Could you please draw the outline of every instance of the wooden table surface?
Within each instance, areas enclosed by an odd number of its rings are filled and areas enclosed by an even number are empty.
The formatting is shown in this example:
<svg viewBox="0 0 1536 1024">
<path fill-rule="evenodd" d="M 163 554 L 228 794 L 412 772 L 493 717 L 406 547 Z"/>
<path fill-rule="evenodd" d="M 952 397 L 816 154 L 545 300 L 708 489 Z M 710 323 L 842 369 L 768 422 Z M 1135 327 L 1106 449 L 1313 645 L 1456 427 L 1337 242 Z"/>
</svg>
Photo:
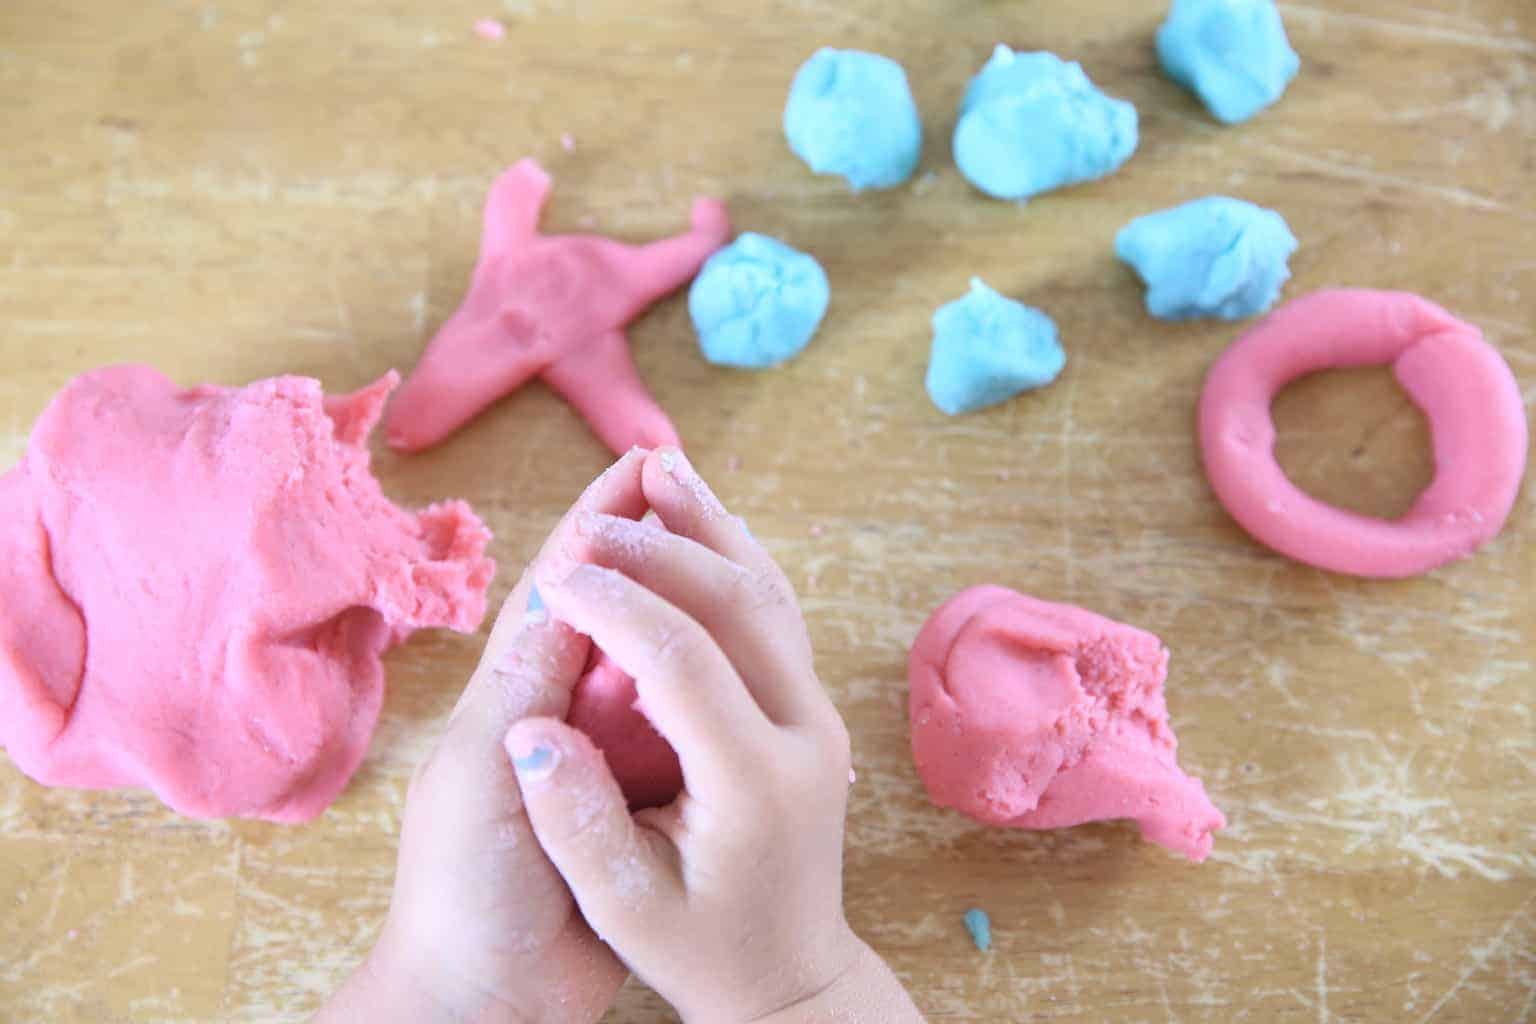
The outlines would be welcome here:
<svg viewBox="0 0 1536 1024">
<path fill-rule="evenodd" d="M 1536 520 L 1528 484 L 1503 535 L 1472 559 L 1411 582 L 1360 582 L 1293 564 L 1251 542 L 1216 505 L 1198 466 L 1192 412 L 1204 372 L 1240 326 L 1158 324 L 1142 313 L 1140 286 L 1112 256 L 1113 233 L 1132 216 L 1217 191 L 1279 208 L 1302 241 L 1288 295 L 1340 283 L 1416 290 L 1480 325 L 1536 400 L 1536 8 L 1526 0 L 1315 0 L 1282 6 L 1304 69 L 1281 104 L 1246 127 L 1222 128 L 1157 72 L 1151 42 L 1163 4 L 807 0 L 756 5 L 606 0 L 258 2 L 7 0 L 0 15 L 0 450 L 9 465 L 49 397 L 72 376 L 110 362 L 150 362 L 186 384 L 301 373 L 347 390 L 412 361 L 460 296 L 475 254 L 483 190 L 502 166 L 531 153 L 557 177 L 547 225 L 645 239 L 680 230 L 696 193 L 723 194 L 739 227 L 776 235 L 822 259 L 835 289 L 826 326 L 802 358 L 773 373 L 725 372 L 701 360 L 680 298 L 661 303 L 631 334 L 642 371 L 720 492 L 780 557 L 800 589 L 826 683 L 851 724 L 858 773 L 848 833 L 848 913 L 937 1021 L 1530 1021 L 1536 990 L 1536 744 L 1531 701 L 1536 645 Z M 314 1009 L 368 948 L 386 908 L 406 781 L 451 707 L 483 638 L 432 633 L 391 655 L 385 712 L 367 762 L 337 805 L 309 827 L 183 820 L 143 793 L 45 791 L 0 758 L 0 1017 L 7 1021 L 298 1020 Z M 1153 629 L 1174 652 L 1168 694 L 1184 760 L 1231 819 L 1205 866 L 1184 864 L 1117 823 L 1038 835 L 987 830 L 928 804 L 907 752 L 905 652 L 927 613 L 957 589 L 990 580 Z M 1116 177 L 1019 206 L 982 199 L 957 176 L 946 145 L 963 85 L 999 40 L 1080 60 L 1097 83 L 1140 107 L 1142 148 Z M 607 454 L 566 407 L 538 384 L 507 400 L 430 456 L 377 458 L 387 492 L 403 504 L 468 497 L 496 531 L 497 596 Z M 906 64 L 929 132 L 922 168 L 910 187 L 861 197 L 804 170 L 782 143 L 780 108 L 795 66 L 822 43 L 880 51 Z M 1399 514 L 1430 475 L 1425 423 L 1384 371 L 1311 377 L 1277 401 L 1283 463 L 1313 493 L 1375 514 Z M 968 418 L 945 419 L 922 392 L 933 308 L 962 294 L 974 274 L 1057 318 L 1070 359 L 1053 387 Z M 610 1020 L 668 1020 L 659 1000 L 632 983 Z M 997 947 L 978 955 L 960 925 L 968 906 L 991 911 Z M 505 21 L 500 43 L 471 33 L 483 15 Z"/>
</svg>

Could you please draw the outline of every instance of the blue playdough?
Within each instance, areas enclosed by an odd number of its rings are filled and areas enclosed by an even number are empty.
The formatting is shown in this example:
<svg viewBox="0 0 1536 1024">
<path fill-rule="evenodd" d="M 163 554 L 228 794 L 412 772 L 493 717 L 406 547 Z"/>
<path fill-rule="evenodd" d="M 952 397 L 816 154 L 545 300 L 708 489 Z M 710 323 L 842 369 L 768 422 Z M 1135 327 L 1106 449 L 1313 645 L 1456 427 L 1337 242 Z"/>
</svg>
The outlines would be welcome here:
<svg viewBox="0 0 1536 1024">
<path fill-rule="evenodd" d="M 934 337 L 926 384 L 930 397 L 943 412 L 954 415 L 987 407 L 1055 380 L 1065 364 L 1065 355 L 1058 341 L 1056 324 L 1044 313 L 1003 296 L 978 279 L 972 279 L 970 292 L 961 299 L 942 306 L 933 316 Z"/>
<path fill-rule="evenodd" d="M 765 235 L 747 233 L 709 258 L 693 282 L 689 294 L 689 309 L 705 357 L 712 363 L 750 369 L 768 368 L 783 362 L 803 350 L 820 325 L 830 302 L 830 287 L 825 272 L 813 257 Z"/>
<path fill-rule="evenodd" d="M 824 48 L 813 55 L 796 73 L 783 116 L 783 127 L 792 150 L 817 173 L 843 175 L 855 192 L 868 188 L 891 188 L 908 180 L 919 163 L 923 129 L 902 65 L 883 56 L 857 51 Z"/>
<path fill-rule="evenodd" d="M 962 173 L 977 188 L 993 197 L 1017 200 L 1079 182 L 1102 178 L 1119 168 L 1134 152 L 1138 140 L 1137 113 L 1132 103 L 1111 98 L 1096 88 L 1078 64 L 1066 62 L 1047 52 L 1017 54 L 1001 44 L 970 84 L 963 100 L 953 142 L 955 159 Z"/>
<path fill-rule="evenodd" d="M 1273 305 L 1290 273 L 1286 262 L 1299 245 L 1281 214 L 1235 198 L 1211 196 L 1135 219 L 1120 231 L 1115 242 L 1118 258 L 1132 266 L 1147 285 L 1146 306 L 1153 317 L 1174 320 L 1210 316 L 1234 320 L 1256 315 Z"/>
<path fill-rule="evenodd" d="M 1164 70 L 1171 79 L 1196 93 L 1213 116 L 1228 125 L 1245 121 L 1278 100 L 1299 69 L 1300 60 L 1290 45 L 1274 0 L 1174 0 L 1170 14 L 1157 33 L 1157 51 Z"/>
<path fill-rule="evenodd" d="M 970 935 L 977 949 L 982 952 L 987 952 L 991 946 L 991 928 L 989 916 L 983 909 L 973 908 L 966 912 L 963 919 L 966 930 Z"/>
</svg>

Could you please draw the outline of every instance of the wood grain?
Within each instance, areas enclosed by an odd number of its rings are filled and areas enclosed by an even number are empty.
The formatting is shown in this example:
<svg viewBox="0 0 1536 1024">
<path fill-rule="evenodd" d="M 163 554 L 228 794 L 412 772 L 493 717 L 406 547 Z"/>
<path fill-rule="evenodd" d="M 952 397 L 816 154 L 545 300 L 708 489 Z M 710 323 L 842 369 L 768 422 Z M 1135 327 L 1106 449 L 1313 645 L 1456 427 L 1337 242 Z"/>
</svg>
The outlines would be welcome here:
<svg viewBox="0 0 1536 1024">
<path fill-rule="evenodd" d="M 1412 582 L 1363 583 L 1297 566 L 1252 544 L 1216 505 L 1198 469 L 1192 410 L 1205 369 L 1239 327 L 1153 323 L 1110 241 L 1129 217 L 1215 191 L 1280 208 L 1302 241 L 1289 294 L 1341 283 L 1417 290 L 1482 326 L 1536 402 L 1536 9 L 1526 0 L 1319 0 L 1281 5 L 1305 69 L 1281 104 L 1246 127 L 1223 129 L 1157 72 L 1150 44 L 1163 4 L 792 0 L 758 5 L 606 0 L 337 0 L 333 2 L 8 0 L 0 17 L 0 457 L 19 457 L 31 422 L 68 378 L 107 362 L 148 361 L 187 384 L 303 372 L 340 391 L 410 365 L 467 281 L 485 186 L 512 159 L 535 154 L 558 179 L 548 225 L 643 239 L 679 230 L 695 193 L 726 195 L 738 224 L 813 251 L 829 270 L 835 299 L 823 332 L 803 357 L 773 374 L 725 373 L 699 358 L 681 300 L 663 303 L 632 332 L 641 368 L 722 494 L 781 558 L 800 588 L 826 682 L 852 726 L 858 774 L 848 836 L 848 910 L 857 927 L 891 960 L 934 1021 L 1527 1021 L 1536 1000 L 1535 514 L 1526 490 L 1503 536 L 1473 559 Z M 385 909 L 405 786 L 472 666 L 480 637 L 424 635 L 391 657 L 385 713 L 366 766 L 334 809 L 309 828 L 181 820 L 143 794 L 45 791 L 0 761 L 0 1015 L 14 1021 L 290 1021 L 309 1013 L 368 948 Z M 1086 606 L 1158 632 L 1174 651 L 1169 696 L 1183 754 L 1232 821 L 1206 866 L 1186 866 L 1116 823 L 1042 835 L 986 831 L 928 804 L 910 765 L 904 711 L 906 649 L 929 610 L 958 588 L 987 580 Z M 1142 111 L 1141 151 L 1118 176 L 1017 207 L 978 198 L 953 171 L 946 144 L 962 85 L 997 41 L 1066 54 Z M 564 405 L 533 385 L 426 458 L 378 457 L 387 492 L 405 504 L 466 496 L 493 525 L 504 585 L 606 455 Z M 922 171 L 909 188 L 858 197 L 803 170 L 783 145 L 777 121 L 792 69 L 822 43 L 880 50 L 908 67 L 929 132 Z M 1367 373 L 1304 380 L 1277 402 L 1284 463 L 1308 489 L 1370 512 L 1399 511 L 1429 476 L 1424 423 L 1391 382 Z M 1070 363 L 1056 386 L 977 416 L 946 420 L 922 394 L 931 312 L 975 274 L 1059 320 Z M 992 912 L 997 947 L 986 957 L 969 948 L 960 917 L 973 904 Z M 632 985 L 610 1020 L 668 1020 L 658 1000 Z M 487 14 L 508 25 L 500 44 L 470 31 Z"/>
</svg>

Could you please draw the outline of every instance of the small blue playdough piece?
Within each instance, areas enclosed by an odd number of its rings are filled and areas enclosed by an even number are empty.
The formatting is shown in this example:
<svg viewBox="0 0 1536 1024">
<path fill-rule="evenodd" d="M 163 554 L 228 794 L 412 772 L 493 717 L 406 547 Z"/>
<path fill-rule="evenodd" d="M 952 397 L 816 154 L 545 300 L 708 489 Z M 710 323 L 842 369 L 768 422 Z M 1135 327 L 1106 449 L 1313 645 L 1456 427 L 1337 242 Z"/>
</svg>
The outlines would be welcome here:
<svg viewBox="0 0 1536 1024">
<path fill-rule="evenodd" d="M 918 164 L 922 141 L 921 121 L 903 67 L 892 59 L 866 52 L 823 48 L 802 65 L 794 78 L 783 117 L 783 127 L 791 149 L 817 173 L 843 175 L 856 193 L 866 188 L 884 189 L 900 185 L 909 179 Z"/>
<path fill-rule="evenodd" d="M 768 368 L 784 362 L 804 349 L 818 328 L 830 303 L 830 289 L 826 274 L 814 258 L 772 238 L 754 233 L 744 233 L 734 242 L 709 258 L 691 285 L 688 306 L 704 355 L 711 363 L 749 369 Z"/>
<path fill-rule="evenodd" d="M 984 910 L 977 908 L 972 908 L 965 913 L 963 919 L 965 928 L 970 935 L 977 949 L 982 952 L 988 952 L 991 946 L 991 928 L 989 916 Z"/>
<path fill-rule="evenodd" d="M 934 337 L 926 384 L 930 397 L 945 414 L 954 415 L 984 408 L 1055 380 L 1065 365 L 1065 355 L 1058 341 L 1056 324 L 1043 312 L 1002 296 L 979 279 L 972 279 L 970 292 L 963 298 L 942 306 L 933 316 Z"/>
<path fill-rule="evenodd" d="M 1133 154 L 1138 142 L 1138 115 L 1132 103 L 1110 97 L 1095 87 L 1079 64 L 1066 62 L 1048 52 L 1017 53 L 1000 44 L 989 61 L 971 81 L 963 100 L 953 142 L 955 159 L 963 175 L 978 189 L 996 198 L 1019 200 L 1061 187 L 1104 177 L 1119 168 Z"/>
<path fill-rule="evenodd" d="M 1147 285 L 1146 306 L 1152 316 L 1170 321 L 1211 316 L 1233 321 L 1261 313 L 1273 305 L 1290 273 L 1287 262 L 1299 243 L 1280 214 L 1244 201 L 1222 196 L 1211 196 L 1134 219 L 1119 232 L 1116 241 L 1116 256 L 1133 267 Z"/>
<path fill-rule="evenodd" d="M 1157 32 L 1157 50 L 1164 72 L 1174 81 L 1196 93 L 1213 116 L 1227 125 L 1244 122 L 1279 99 L 1298 70 L 1301 61 L 1289 43 L 1275 0 L 1174 0 L 1169 16 Z"/>
</svg>

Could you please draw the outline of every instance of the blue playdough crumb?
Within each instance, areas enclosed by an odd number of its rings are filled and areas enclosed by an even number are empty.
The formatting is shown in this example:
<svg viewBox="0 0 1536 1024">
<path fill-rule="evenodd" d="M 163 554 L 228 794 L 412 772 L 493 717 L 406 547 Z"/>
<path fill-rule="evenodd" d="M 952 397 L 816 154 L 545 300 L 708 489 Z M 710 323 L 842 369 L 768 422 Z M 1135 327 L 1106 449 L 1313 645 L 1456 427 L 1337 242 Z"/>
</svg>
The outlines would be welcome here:
<svg viewBox="0 0 1536 1024">
<path fill-rule="evenodd" d="M 1209 316 L 1235 320 L 1259 314 L 1273 305 L 1290 273 L 1287 262 L 1299 243 L 1280 214 L 1244 201 L 1222 196 L 1211 196 L 1135 219 L 1120 231 L 1115 242 L 1118 258 L 1134 267 L 1147 286 L 1146 306 L 1150 314 L 1161 319 L 1178 320 Z"/>
<path fill-rule="evenodd" d="M 972 279 L 970 292 L 961 299 L 942 306 L 933 316 L 934 337 L 926 384 L 930 397 L 941 410 L 950 415 L 973 411 L 1004 401 L 1021 392 L 1048 384 L 1058 376 L 1065 363 L 1065 355 L 1058 341 L 1056 324 L 1044 313 L 1003 296 L 978 279 Z"/>
<path fill-rule="evenodd" d="M 973 908 L 966 912 L 963 919 L 965 927 L 979 951 L 986 952 L 991 948 L 991 928 L 989 916 L 983 909 Z"/>
<path fill-rule="evenodd" d="M 1300 60 L 1289 44 L 1275 0 L 1174 0 L 1170 14 L 1157 33 L 1157 51 L 1164 71 L 1171 79 L 1196 93 L 1213 116 L 1228 125 L 1245 121 L 1278 100 L 1298 71 Z"/>
<path fill-rule="evenodd" d="M 766 235 L 746 233 L 708 259 L 689 290 L 689 309 L 704 355 L 712 363 L 750 369 L 767 368 L 783 362 L 803 350 L 820 325 L 830 302 L 830 288 L 825 272 L 814 258 Z"/>
<path fill-rule="evenodd" d="M 963 100 L 953 142 L 955 159 L 962 173 L 974 186 L 993 197 L 1018 200 L 1068 185 L 1104 177 L 1119 168 L 1133 154 L 1138 142 L 1138 118 L 1132 103 L 1111 98 L 1096 88 L 1078 64 L 1066 62 L 1048 52 L 1018 54 L 1000 44 L 989 61 L 971 82 Z"/>
<path fill-rule="evenodd" d="M 890 188 L 908 181 L 918 163 L 922 141 L 921 121 L 904 71 L 899 63 L 883 56 L 858 51 L 824 48 L 815 54 L 796 72 L 783 116 L 783 128 L 792 150 L 817 173 L 843 175 L 855 192 L 868 188 Z"/>
</svg>

